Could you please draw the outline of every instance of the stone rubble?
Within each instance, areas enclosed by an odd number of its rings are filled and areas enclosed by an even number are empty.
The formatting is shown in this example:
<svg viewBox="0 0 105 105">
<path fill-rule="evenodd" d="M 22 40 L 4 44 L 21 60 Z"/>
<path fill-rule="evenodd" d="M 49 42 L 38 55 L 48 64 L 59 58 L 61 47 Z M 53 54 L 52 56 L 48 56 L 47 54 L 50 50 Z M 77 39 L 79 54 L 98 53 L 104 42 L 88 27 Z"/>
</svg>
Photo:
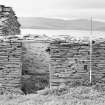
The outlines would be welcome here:
<svg viewBox="0 0 105 105">
<path fill-rule="evenodd" d="M 17 18 L 12 8 L 10 7 L 5 7 L 4 5 L 0 5 L 0 36 L 14 35 L 16 35 L 20 34 L 20 25 L 17 20 Z"/>
</svg>

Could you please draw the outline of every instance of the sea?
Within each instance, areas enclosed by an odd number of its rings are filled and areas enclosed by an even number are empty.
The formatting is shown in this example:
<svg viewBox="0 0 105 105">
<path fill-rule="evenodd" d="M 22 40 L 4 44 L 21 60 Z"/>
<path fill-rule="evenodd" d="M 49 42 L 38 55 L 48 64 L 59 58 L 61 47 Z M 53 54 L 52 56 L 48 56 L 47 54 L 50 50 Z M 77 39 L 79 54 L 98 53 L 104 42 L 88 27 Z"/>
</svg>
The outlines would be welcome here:
<svg viewBox="0 0 105 105">
<path fill-rule="evenodd" d="M 21 34 L 24 35 L 30 34 L 35 35 L 45 35 L 51 37 L 53 37 L 59 35 L 67 35 L 72 36 L 76 38 L 86 37 L 90 37 L 94 39 L 95 38 L 105 38 L 105 31 L 91 31 L 77 30 L 56 30 L 42 29 L 21 29 Z"/>
</svg>

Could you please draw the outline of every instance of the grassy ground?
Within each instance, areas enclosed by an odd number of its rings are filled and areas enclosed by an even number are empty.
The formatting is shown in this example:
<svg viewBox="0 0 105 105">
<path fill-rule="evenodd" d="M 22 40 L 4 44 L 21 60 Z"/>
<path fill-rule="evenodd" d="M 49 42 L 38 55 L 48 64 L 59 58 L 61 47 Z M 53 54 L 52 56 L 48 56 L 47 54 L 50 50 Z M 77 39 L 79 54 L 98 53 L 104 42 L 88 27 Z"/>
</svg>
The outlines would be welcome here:
<svg viewBox="0 0 105 105">
<path fill-rule="evenodd" d="M 66 91 L 62 93 L 60 89 L 58 93 L 57 90 L 54 94 L 54 91 L 50 90 L 43 90 L 38 92 L 38 94 L 30 94 L 26 95 L 12 96 L 0 96 L 0 105 L 105 105 L 105 92 L 98 92 L 98 91 L 93 89 L 89 87 L 79 87 L 75 88 L 72 88 L 68 90 L 70 91 Z"/>
</svg>

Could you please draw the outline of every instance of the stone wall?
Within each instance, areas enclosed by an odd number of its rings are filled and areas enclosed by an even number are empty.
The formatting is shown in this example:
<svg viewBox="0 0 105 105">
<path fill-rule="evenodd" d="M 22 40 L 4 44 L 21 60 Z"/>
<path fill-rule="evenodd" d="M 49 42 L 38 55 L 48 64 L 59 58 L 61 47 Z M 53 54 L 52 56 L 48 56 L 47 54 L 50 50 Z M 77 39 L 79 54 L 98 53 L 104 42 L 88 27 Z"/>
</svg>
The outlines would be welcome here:
<svg viewBox="0 0 105 105">
<path fill-rule="evenodd" d="M 17 41 L 4 41 L 0 42 L 0 90 L 1 88 L 4 89 L 9 89 L 14 88 L 21 89 L 21 78 L 22 64 L 21 60 L 22 52 L 22 43 Z"/>
<path fill-rule="evenodd" d="M 17 18 L 14 12 L 11 7 L 7 7 L 3 5 L 0 5 L 0 36 L 13 35 L 20 34 L 20 25 L 18 21 L 17 22 Z"/>
<path fill-rule="evenodd" d="M 50 77 L 51 86 L 58 86 L 62 84 L 63 83 L 70 86 L 85 85 L 90 85 L 90 76 L 89 78 L 90 72 L 90 46 L 89 42 L 85 43 L 69 43 L 61 41 L 52 41 L 50 44 L 50 53 L 51 57 L 50 66 L 51 79 Z M 92 59 L 91 63 L 92 75 L 92 84 L 100 83 L 104 83 L 105 81 L 105 42 L 97 42 L 97 41 L 92 44 Z"/>
<path fill-rule="evenodd" d="M 97 42 L 93 44 L 93 48 L 92 61 L 92 81 L 94 81 L 94 83 L 97 82 L 103 84 L 105 84 L 105 41 L 101 41 L 103 42 L 98 42 L 97 44 Z"/>
<path fill-rule="evenodd" d="M 22 52 L 22 42 L 21 42 L 17 39 L 15 39 L 17 38 L 10 35 L 15 35 L 20 34 L 20 25 L 17 20 L 17 17 L 16 17 L 14 12 L 11 7 L 5 7 L 4 5 L 0 5 L 0 94 L 4 94 L 7 93 L 8 95 L 8 92 L 13 93 L 20 93 L 21 91 L 20 92 L 21 86 L 21 80 L 22 64 L 21 60 Z"/>
</svg>

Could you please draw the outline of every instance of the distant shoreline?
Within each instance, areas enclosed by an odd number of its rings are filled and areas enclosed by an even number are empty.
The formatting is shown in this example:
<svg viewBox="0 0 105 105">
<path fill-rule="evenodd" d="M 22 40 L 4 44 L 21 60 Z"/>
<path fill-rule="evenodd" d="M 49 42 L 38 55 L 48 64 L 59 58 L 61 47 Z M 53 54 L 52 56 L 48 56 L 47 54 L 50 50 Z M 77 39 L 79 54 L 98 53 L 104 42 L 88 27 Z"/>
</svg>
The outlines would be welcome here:
<svg viewBox="0 0 105 105">
<path fill-rule="evenodd" d="M 26 35 L 28 34 L 33 35 L 46 35 L 50 37 L 53 37 L 51 36 L 56 37 L 58 35 L 67 35 L 79 38 L 80 37 L 89 37 L 91 35 L 91 31 L 83 30 L 55 30 L 41 29 L 30 29 L 26 28 L 28 29 L 21 29 L 21 34 Z M 94 38 L 101 37 L 105 37 L 105 31 L 93 31 L 92 36 Z"/>
<path fill-rule="evenodd" d="M 83 31 L 92 31 L 90 30 L 89 30 L 85 29 L 87 30 L 79 29 L 55 29 L 43 28 L 37 28 L 25 27 L 23 28 L 22 26 L 21 29 L 27 29 L 40 30 L 60 30 L 58 31 L 63 30 L 68 30 L 73 31 L 71 30 Z M 105 30 L 91 30 L 94 31 L 105 32 Z"/>
</svg>

